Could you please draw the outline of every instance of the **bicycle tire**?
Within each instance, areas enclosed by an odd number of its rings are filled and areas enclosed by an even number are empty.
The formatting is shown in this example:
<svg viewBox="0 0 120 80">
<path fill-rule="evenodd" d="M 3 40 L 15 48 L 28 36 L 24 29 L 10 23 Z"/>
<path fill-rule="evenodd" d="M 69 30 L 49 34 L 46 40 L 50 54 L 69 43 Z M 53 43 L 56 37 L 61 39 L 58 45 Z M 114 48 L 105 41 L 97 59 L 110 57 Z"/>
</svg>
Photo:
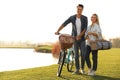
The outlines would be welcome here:
<svg viewBox="0 0 120 80">
<path fill-rule="evenodd" d="M 60 77 L 61 75 L 62 70 L 66 56 L 66 54 L 65 50 L 61 52 L 60 53 L 59 61 L 58 65 L 58 69 L 57 76 Z"/>
<path fill-rule="evenodd" d="M 67 64 L 67 68 L 68 72 L 73 72 L 74 60 L 74 54 L 73 50 L 70 54 L 70 58 L 71 58 Z"/>
</svg>

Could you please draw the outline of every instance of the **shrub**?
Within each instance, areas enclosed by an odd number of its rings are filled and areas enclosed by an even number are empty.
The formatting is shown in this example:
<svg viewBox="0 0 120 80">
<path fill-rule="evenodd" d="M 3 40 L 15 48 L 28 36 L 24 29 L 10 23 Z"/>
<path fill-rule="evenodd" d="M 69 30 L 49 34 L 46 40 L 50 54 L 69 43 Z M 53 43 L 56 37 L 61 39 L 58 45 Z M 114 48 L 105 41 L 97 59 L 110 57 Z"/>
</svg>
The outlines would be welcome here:
<svg viewBox="0 0 120 80">
<path fill-rule="evenodd" d="M 58 58 L 59 57 L 60 49 L 60 45 L 58 41 L 57 42 L 53 44 L 52 53 L 53 57 Z"/>
</svg>

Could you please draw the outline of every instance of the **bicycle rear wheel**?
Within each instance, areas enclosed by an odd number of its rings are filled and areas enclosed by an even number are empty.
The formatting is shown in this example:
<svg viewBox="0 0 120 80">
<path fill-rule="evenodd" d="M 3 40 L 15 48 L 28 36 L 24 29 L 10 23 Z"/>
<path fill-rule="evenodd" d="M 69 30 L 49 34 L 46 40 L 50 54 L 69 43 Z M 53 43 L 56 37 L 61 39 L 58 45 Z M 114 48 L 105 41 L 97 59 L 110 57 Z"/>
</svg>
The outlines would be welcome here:
<svg viewBox="0 0 120 80">
<path fill-rule="evenodd" d="M 69 59 L 68 57 L 69 60 L 67 64 L 67 68 L 68 72 L 72 72 L 73 71 L 73 67 L 75 63 L 74 60 L 74 52 L 72 50 L 69 55 L 68 53 Z"/>
<path fill-rule="evenodd" d="M 60 77 L 64 63 L 66 56 L 66 51 L 64 50 L 65 51 L 61 51 L 60 53 L 58 65 L 58 69 L 57 76 Z"/>
</svg>

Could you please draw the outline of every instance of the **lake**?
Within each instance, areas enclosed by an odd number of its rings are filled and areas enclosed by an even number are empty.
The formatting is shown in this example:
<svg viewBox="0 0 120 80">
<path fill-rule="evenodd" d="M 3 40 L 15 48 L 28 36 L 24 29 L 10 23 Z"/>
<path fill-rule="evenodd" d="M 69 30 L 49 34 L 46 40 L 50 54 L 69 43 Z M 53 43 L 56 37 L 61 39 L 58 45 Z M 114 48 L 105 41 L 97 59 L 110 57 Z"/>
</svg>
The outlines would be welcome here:
<svg viewBox="0 0 120 80">
<path fill-rule="evenodd" d="M 57 64 L 57 60 L 54 58 L 53 58 L 52 54 L 46 53 L 42 53 L 34 52 L 34 49 L 22 49 L 14 48 L 16 49 L 8 48 L 0 48 L 0 72 L 7 71 L 16 70 L 30 68 L 45 66 L 48 66 L 53 64 Z"/>
</svg>

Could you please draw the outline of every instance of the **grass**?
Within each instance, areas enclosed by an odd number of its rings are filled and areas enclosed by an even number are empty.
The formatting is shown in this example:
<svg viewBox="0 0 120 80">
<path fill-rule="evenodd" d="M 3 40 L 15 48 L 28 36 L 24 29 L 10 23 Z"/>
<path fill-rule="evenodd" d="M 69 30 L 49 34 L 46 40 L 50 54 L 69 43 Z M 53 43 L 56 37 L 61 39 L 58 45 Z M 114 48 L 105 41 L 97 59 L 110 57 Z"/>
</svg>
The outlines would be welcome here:
<svg viewBox="0 0 120 80">
<path fill-rule="evenodd" d="M 52 45 L 40 45 L 42 46 L 38 46 L 34 48 L 36 52 L 43 52 L 48 53 L 46 52 L 50 53 L 52 49 Z"/>
<path fill-rule="evenodd" d="M 35 48 L 37 48 L 48 49 L 52 49 L 52 45 L 40 45 Z"/>
<path fill-rule="evenodd" d="M 9 71 L 4 72 L 0 72 L 0 80 L 120 80 L 120 48 L 113 48 L 109 50 L 99 51 L 98 60 L 99 64 L 98 62 L 98 69 L 96 73 L 96 76 L 80 75 L 72 75 L 71 73 L 67 71 L 66 66 L 63 67 L 63 71 L 62 72 L 61 77 L 58 77 L 56 76 L 57 70 L 58 65 L 56 64 L 50 66 L 40 67 L 25 69 L 21 70 Z M 87 67 L 85 67 L 85 71 L 87 72 Z"/>
</svg>

